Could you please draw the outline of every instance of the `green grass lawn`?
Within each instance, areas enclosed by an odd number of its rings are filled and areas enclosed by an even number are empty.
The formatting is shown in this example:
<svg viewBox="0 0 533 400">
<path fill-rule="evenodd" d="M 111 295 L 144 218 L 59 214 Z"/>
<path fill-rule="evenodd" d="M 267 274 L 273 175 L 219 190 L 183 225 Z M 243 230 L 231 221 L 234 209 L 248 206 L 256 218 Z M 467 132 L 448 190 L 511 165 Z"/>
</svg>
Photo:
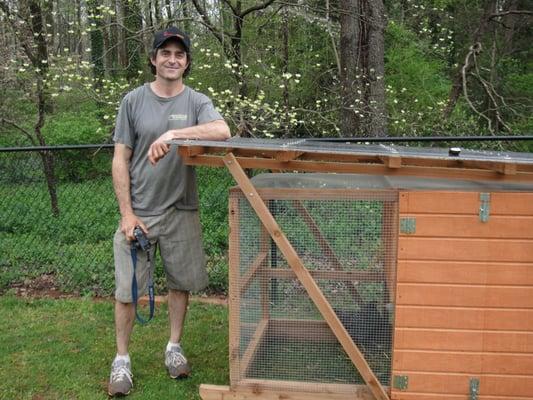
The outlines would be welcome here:
<svg viewBox="0 0 533 400">
<path fill-rule="evenodd" d="M 109 301 L 95 301 L 87 298 L 54 300 L 48 299 L 24 299 L 5 294 L 0 300 L 0 399 L 107 399 L 107 384 L 111 362 L 115 353 L 113 303 Z M 189 311 L 182 344 L 193 369 L 193 375 L 187 380 L 171 380 L 166 373 L 163 354 L 168 338 L 167 306 L 163 305 L 157 306 L 155 318 L 146 326 L 136 325 L 132 337 L 130 352 L 134 377 L 134 389 L 128 398 L 135 399 L 199 399 L 198 388 L 201 383 L 218 384 L 229 384 L 227 311 L 226 307 L 192 302 Z"/>
</svg>

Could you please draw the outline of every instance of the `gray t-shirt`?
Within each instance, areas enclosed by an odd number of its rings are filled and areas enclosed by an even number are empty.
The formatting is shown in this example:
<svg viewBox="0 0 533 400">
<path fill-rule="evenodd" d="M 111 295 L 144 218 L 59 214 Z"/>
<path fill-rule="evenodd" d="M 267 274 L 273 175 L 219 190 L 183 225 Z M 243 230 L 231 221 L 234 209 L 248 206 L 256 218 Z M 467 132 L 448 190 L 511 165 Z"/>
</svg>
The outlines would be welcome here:
<svg viewBox="0 0 533 400">
<path fill-rule="evenodd" d="M 147 156 L 150 145 L 162 134 L 168 130 L 188 127 L 217 120 L 223 119 L 208 97 L 186 86 L 179 95 L 169 98 L 158 97 L 150 88 L 150 84 L 146 83 L 127 94 L 122 101 L 118 112 L 113 141 L 127 146 L 133 150 L 129 169 L 131 198 L 133 210 L 138 216 L 159 215 L 173 205 L 180 209 L 198 209 L 198 199 L 196 177 L 194 167 L 184 165 L 175 148 L 171 148 L 170 152 L 153 167 L 150 163 Z"/>
</svg>

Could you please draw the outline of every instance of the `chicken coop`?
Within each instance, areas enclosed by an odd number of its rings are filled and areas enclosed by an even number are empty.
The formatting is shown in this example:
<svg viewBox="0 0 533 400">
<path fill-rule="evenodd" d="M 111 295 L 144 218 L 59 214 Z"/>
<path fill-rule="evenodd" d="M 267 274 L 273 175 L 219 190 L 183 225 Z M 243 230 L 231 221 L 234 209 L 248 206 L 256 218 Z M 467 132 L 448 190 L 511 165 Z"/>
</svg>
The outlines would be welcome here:
<svg viewBox="0 0 533 400">
<path fill-rule="evenodd" d="M 230 386 L 201 385 L 200 392 L 203 399 L 321 399 L 325 400 L 376 399 L 421 400 L 533 399 L 533 156 L 519 153 L 462 152 L 458 159 L 443 149 L 410 149 L 360 146 L 320 149 L 300 143 L 283 147 L 283 142 L 239 140 L 235 143 L 181 143 L 180 153 L 189 165 L 227 166 L 238 184 L 229 193 L 229 271 L 229 340 Z M 258 174 L 250 180 L 242 168 L 266 169 L 291 172 Z"/>
</svg>

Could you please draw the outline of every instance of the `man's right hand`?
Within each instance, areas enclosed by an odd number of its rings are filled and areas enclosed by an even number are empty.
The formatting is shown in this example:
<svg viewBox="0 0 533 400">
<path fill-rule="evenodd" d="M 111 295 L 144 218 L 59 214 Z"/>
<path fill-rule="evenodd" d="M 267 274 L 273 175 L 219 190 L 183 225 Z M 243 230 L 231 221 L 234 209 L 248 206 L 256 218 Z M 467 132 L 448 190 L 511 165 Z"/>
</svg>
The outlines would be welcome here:
<svg viewBox="0 0 533 400">
<path fill-rule="evenodd" d="M 121 224 L 120 228 L 122 232 L 126 237 L 129 242 L 135 240 L 133 233 L 135 227 L 140 226 L 144 233 L 148 235 L 148 230 L 144 223 L 134 214 L 130 214 L 123 216 L 121 220 Z"/>
</svg>

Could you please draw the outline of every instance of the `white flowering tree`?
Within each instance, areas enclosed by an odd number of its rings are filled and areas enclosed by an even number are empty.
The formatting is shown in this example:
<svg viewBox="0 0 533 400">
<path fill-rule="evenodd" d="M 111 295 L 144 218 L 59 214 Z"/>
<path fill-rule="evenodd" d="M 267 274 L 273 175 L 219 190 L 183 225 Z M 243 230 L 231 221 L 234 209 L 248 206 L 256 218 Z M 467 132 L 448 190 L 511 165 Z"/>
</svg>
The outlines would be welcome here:
<svg viewBox="0 0 533 400">
<path fill-rule="evenodd" d="M 2 117 L 2 122 L 11 125 L 24 135 L 34 145 L 46 146 L 46 141 L 42 131 L 45 121 L 47 111 L 51 106 L 49 93 L 46 87 L 49 69 L 47 30 L 42 3 L 38 0 L 20 0 L 16 6 L 5 1 L 0 1 L 0 9 L 4 13 L 8 23 L 17 35 L 22 57 L 26 60 L 19 69 L 19 73 L 32 78 L 31 85 L 26 85 L 27 96 L 33 100 L 36 110 L 36 119 L 32 130 L 27 129 L 17 122 Z M 51 203 L 51 209 L 54 216 L 59 215 L 53 157 L 49 152 L 43 150 L 39 152 L 41 157 Z"/>
</svg>

